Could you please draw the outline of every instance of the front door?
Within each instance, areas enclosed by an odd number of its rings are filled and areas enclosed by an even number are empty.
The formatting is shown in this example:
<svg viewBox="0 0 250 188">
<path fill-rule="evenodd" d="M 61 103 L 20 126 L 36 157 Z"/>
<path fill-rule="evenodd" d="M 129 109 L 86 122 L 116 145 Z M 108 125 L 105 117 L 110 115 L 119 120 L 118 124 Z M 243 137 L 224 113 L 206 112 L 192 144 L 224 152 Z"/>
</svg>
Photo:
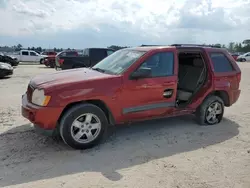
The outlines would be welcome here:
<svg viewBox="0 0 250 188">
<path fill-rule="evenodd" d="M 177 64 L 174 51 L 165 51 L 153 54 L 142 63 L 136 70 L 140 69 L 141 67 L 145 67 L 150 68 L 152 72 L 152 76 L 150 78 L 146 78 L 135 80 L 129 80 L 125 81 L 124 86 L 122 102 L 122 110 L 124 118 L 129 120 L 138 119 L 144 119 L 162 116 L 173 111 L 175 108 L 176 97 L 177 87 L 177 79 L 178 81 L 177 72 L 177 68 L 175 68 Z"/>
<path fill-rule="evenodd" d="M 37 62 L 41 59 L 39 59 L 39 55 L 35 52 L 33 51 L 31 51 L 29 52 L 30 56 L 30 61 L 33 62 Z"/>
</svg>

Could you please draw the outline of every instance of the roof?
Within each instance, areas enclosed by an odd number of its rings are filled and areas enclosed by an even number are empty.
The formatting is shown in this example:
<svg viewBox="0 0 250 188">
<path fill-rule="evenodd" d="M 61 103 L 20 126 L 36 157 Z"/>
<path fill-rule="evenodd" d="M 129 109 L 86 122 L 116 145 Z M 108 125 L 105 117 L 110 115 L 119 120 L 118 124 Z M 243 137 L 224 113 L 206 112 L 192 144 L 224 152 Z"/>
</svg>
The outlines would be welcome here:
<svg viewBox="0 0 250 188">
<path fill-rule="evenodd" d="M 174 46 L 147 46 L 141 47 L 142 46 L 138 47 L 127 48 L 125 49 L 129 49 L 141 51 L 148 51 L 157 49 L 172 48 L 177 48 Z"/>
<path fill-rule="evenodd" d="M 170 48 L 193 48 L 198 49 L 196 48 L 203 49 L 212 49 L 210 48 L 223 49 L 218 46 L 214 45 L 207 45 L 191 44 L 173 44 L 171 45 L 142 45 L 138 47 L 128 48 L 131 49 L 132 49 L 140 51 L 147 51 L 159 49 Z"/>
</svg>

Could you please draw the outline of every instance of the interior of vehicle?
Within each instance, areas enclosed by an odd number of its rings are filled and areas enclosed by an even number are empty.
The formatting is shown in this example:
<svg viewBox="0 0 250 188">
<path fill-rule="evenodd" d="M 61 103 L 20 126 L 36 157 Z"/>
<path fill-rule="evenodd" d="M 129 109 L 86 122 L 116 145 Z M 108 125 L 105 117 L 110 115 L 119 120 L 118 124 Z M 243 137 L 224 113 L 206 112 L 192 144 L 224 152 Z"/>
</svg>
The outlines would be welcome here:
<svg viewBox="0 0 250 188">
<path fill-rule="evenodd" d="M 179 59 L 179 69 L 178 76 L 177 97 L 177 102 L 179 105 L 183 104 L 187 104 L 194 94 L 200 89 L 204 82 L 206 77 L 206 69 L 204 61 L 200 52 L 180 52 L 178 57 Z"/>
</svg>

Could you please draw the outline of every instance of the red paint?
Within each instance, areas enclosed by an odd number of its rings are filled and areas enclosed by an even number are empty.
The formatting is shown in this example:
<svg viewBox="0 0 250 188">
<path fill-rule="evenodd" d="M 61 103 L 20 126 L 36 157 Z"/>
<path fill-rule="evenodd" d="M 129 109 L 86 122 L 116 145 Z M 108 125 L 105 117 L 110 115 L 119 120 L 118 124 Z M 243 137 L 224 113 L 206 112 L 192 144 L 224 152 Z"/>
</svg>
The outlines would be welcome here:
<svg viewBox="0 0 250 188">
<path fill-rule="evenodd" d="M 208 65 L 208 81 L 198 93 L 196 97 L 190 105 L 183 109 L 179 109 L 175 107 L 153 109 L 134 113 L 123 114 L 123 109 L 135 106 L 147 105 L 165 102 L 175 102 L 176 98 L 177 83 L 178 77 L 178 64 L 177 49 L 174 47 L 144 47 L 135 49 L 148 52 L 138 60 L 121 75 L 113 75 L 105 74 L 86 68 L 67 70 L 45 75 L 37 76 L 31 80 L 31 84 L 36 88 L 41 88 L 45 90 L 45 94 L 51 96 L 51 100 L 47 107 L 39 107 L 31 103 L 30 99 L 27 101 L 27 94 L 29 98 L 30 93 L 25 94 L 22 100 L 22 113 L 25 118 L 45 129 L 54 129 L 64 108 L 68 105 L 77 102 L 92 100 L 100 100 L 104 102 L 109 109 L 113 116 L 116 124 L 120 124 L 125 122 L 138 121 L 163 117 L 170 117 L 193 113 L 196 109 L 209 94 L 215 91 L 225 91 L 229 98 L 230 106 L 238 100 L 240 93 L 239 86 L 241 75 L 240 69 L 231 55 L 226 55 L 234 64 L 235 72 L 231 73 L 214 73 L 212 63 L 206 52 L 218 52 L 219 49 L 208 48 L 204 48 L 203 56 Z M 130 74 L 147 58 L 158 52 L 173 52 L 175 55 L 175 67 L 173 76 L 150 79 L 150 78 L 133 81 L 128 79 Z M 174 93 L 172 97 L 168 99 L 162 97 L 163 89 L 167 87 L 174 89 Z M 224 52 L 220 48 L 219 52 Z M 146 83 L 148 87 L 143 87 Z"/>
</svg>

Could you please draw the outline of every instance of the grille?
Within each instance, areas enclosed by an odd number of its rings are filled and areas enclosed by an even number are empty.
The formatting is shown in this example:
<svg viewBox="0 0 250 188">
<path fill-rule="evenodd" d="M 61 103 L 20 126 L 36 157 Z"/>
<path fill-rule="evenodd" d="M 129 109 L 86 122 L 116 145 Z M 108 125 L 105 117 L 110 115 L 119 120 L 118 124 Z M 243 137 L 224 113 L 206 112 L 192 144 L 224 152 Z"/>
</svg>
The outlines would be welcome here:
<svg viewBox="0 0 250 188">
<path fill-rule="evenodd" d="M 27 90 L 26 94 L 27 92 L 27 98 L 30 103 L 32 99 L 32 94 L 34 90 L 34 89 L 29 83 Z"/>
</svg>

